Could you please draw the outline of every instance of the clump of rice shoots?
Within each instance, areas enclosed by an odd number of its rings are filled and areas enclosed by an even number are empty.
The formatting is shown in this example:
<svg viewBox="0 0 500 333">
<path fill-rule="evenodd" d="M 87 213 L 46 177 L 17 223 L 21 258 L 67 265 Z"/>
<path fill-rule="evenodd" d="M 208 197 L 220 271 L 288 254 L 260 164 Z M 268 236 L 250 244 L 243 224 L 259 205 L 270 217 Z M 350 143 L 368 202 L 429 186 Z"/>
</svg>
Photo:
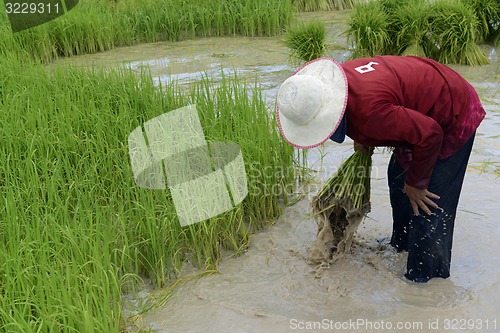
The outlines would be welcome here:
<svg viewBox="0 0 500 333">
<path fill-rule="evenodd" d="M 340 10 L 353 9 L 356 5 L 360 3 L 360 1 L 358 0 L 329 0 L 329 5 L 331 10 Z"/>
<path fill-rule="evenodd" d="M 326 32 L 326 27 L 324 23 L 319 21 L 311 21 L 307 23 L 301 23 L 287 30 L 284 41 L 286 46 L 291 49 L 290 58 L 307 62 L 323 56 L 326 50 L 325 42 Z"/>
<path fill-rule="evenodd" d="M 339 10 L 352 9 L 360 0 L 294 0 L 293 3 L 299 11 L 307 12 L 320 11 Z"/>
<path fill-rule="evenodd" d="M 165 1 L 147 0 L 119 1 L 88 0 L 80 1 L 79 5 L 61 18 L 40 26 L 13 34 L 6 15 L 0 9 L 0 54 L 16 52 L 31 55 L 33 59 L 45 63 L 49 63 L 61 55 L 68 56 L 103 51 L 117 46 L 130 45 L 142 42 L 175 41 L 201 37 L 229 35 L 258 36 L 275 36 L 282 33 L 283 29 L 289 25 L 297 12 L 290 1 L 272 0 L 241 1 L 237 0 L 220 1 L 216 0 L 173 0 Z"/>
<path fill-rule="evenodd" d="M 278 131 L 269 130 L 276 127 L 263 94 L 257 84 L 251 86 L 236 75 L 218 75 L 181 87 L 175 82 L 158 85 L 149 71 L 135 72 L 127 68 L 96 68 L 84 70 L 67 66 L 48 69 L 30 60 L 28 54 L 21 58 L 14 53 L 0 58 L 0 195 L 3 199 L 0 206 L 0 332 L 98 332 L 115 333 L 127 331 L 129 311 L 122 293 L 137 291 L 146 277 L 155 289 L 185 281 L 184 263 L 212 272 L 222 259 L 222 250 L 230 250 L 237 255 L 247 247 L 249 233 L 263 228 L 280 215 L 286 195 L 293 195 L 298 173 L 303 172 L 304 159 L 296 161 L 294 148 L 286 142 Z M 196 102 L 205 138 L 211 142 L 235 142 L 245 158 L 248 181 L 248 194 L 244 201 L 229 211 L 202 222 L 181 228 L 170 191 L 141 189 L 136 185 L 128 159 L 127 138 L 132 130 L 146 121 L 171 110 Z"/>
<path fill-rule="evenodd" d="M 444 0 L 439 0 L 431 5 L 431 9 L 432 35 L 439 48 L 439 54 L 437 58 L 439 62 L 448 64 L 451 63 L 469 65 L 482 65 L 490 63 L 488 59 L 476 43 L 476 30 L 478 26 L 478 20 L 470 7 L 460 1 Z"/>
<path fill-rule="evenodd" d="M 483 65 L 489 63 L 488 59 L 476 43 L 484 41 L 491 42 L 497 46 L 500 42 L 500 2 L 495 0 L 437 0 L 433 1 L 423 0 L 369 0 L 356 6 L 349 19 L 349 27 L 346 32 L 354 47 L 351 58 L 369 57 L 386 54 L 411 55 L 431 58 L 445 64 Z"/>
<path fill-rule="evenodd" d="M 390 35 L 388 31 L 389 25 L 389 16 L 378 2 L 371 1 L 371 2 L 359 4 L 355 8 L 349 19 L 349 27 L 347 31 L 348 38 L 355 46 L 351 58 L 370 57 L 377 55 L 387 54 L 391 44 Z"/>
<path fill-rule="evenodd" d="M 493 33 L 491 38 L 493 42 L 494 45 L 499 46 L 500 46 L 500 29 L 499 29 L 494 33 Z"/>
<path fill-rule="evenodd" d="M 500 2 L 493 0 L 491 1 L 495 4 L 496 4 L 494 12 L 489 21 L 490 26 L 489 29 L 489 35 L 487 39 L 490 42 L 494 44 L 492 45 L 500 46 Z"/>
<path fill-rule="evenodd" d="M 339 10 L 352 9 L 358 5 L 361 1 L 359 0 L 328 0 L 328 4 L 330 5 L 330 9 L 333 10 Z"/>
<path fill-rule="evenodd" d="M 388 21 L 387 29 L 389 44 L 386 49 L 385 54 L 399 54 L 400 48 L 398 45 L 398 35 L 402 27 L 402 23 L 398 14 L 399 9 L 413 3 L 413 0 L 377 0 L 383 11 L 387 16 L 387 23 Z"/>
<path fill-rule="evenodd" d="M 355 232 L 365 216 L 370 210 L 370 176 L 372 161 L 371 157 L 359 151 L 357 151 L 345 160 L 334 175 L 330 177 L 324 186 L 312 200 L 312 210 L 318 224 L 317 238 L 309 250 L 309 261 L 314 264 L 331 263 L 341 255 L 349 253 Z"/>
<path fill-rule="evenodd" d="M 378 1 L 382 7 L 385 12 L 392 15 L 399 8 L 406 5 L 410 4 L 416 0 L 378 0 Z"/>
<path fill-rule="evenodd" d="M 396 28 L 396 42 L 398 50 L 397 53 L 403 55 L 407 55 L 427 57 L 425 50 L 427 35 L 430 28 L 430 24 L 429 20 L 430 16 L 429 7 L 429 3 L 424 0 L 415 0 L 414 2 L 410 2 L 400 7 L 394 8 L 394 17 L 397 21 Z"/>
<path fill-rule="evenodd" d="M 321 11 L 325 11 L 330 10 L 329 3 L 328 5 L 328 0 L 294 0 L 293 3 L 296 7 L 298 11 L 308 12 Z"/>
<path fill-rule="evenodd" d="M 500 2 L 497 0 L 465 0 L 465 3 L 469 5 L 473 10 L 479 22 L 476 35 L 478 43 L 487 42 L 494 42 L 494 36 L 500 32 Z"/>
</svg>

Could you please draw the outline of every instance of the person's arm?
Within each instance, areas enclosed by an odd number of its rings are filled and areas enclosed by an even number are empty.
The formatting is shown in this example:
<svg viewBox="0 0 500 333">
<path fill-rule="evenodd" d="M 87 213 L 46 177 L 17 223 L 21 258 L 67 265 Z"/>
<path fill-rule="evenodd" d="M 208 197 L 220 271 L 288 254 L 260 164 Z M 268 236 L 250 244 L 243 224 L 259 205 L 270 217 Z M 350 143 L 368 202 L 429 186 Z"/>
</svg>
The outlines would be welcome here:
<svg viewBox="0 0 500 333">
<path fill-rule="evenodd" d="M 381 103 L 377 106 L 373 106 L 373 111 L 365 123 L 364 130 L 365 135 L 378 140 L 397 141 L 409 143 L 413 146 L 412 160 L 407 171 L 407 175 L 405 181 L 405 192 L 408 196 L 415 214 L 419 214 L 418 207 L 428 214 L 430 214 L 429 206 L 436 208 L 438 207 L 432 199 L 438 199 L 438 196 L 432 193 L 427 190 L 435 163 L 439 153 L 443 139 L 443 133 L 439 124 L 431 118 L 417 111 L 387 103 Z"/>
<path fill-rule="evenodd" d="M 364 154 L 368 156 L 374 155 L 373 154 L 373 149 L 370 149 L 370 147 L 366 146 L 363 145 L 355 141 L 354 140 L 353 147 L 355 151 L 360 151 Z"/>
<path fill-rule="evenodd" d="M 431 118 L 419 112 L 406 108 L 385 103 L 385 105 L 381 105 L 374 109 L 366 121 L 363 130 L 366 136 L 377 140 L 405 142 L 413 146 L 412 161 L 407 171 L 407 175 L 405 181 L 410 186 L 421 189 L 426 189 L 429 185 L 431 174 L 440 151 L 443 139 L 443 133 L 439 124 Z"/>
</svg>

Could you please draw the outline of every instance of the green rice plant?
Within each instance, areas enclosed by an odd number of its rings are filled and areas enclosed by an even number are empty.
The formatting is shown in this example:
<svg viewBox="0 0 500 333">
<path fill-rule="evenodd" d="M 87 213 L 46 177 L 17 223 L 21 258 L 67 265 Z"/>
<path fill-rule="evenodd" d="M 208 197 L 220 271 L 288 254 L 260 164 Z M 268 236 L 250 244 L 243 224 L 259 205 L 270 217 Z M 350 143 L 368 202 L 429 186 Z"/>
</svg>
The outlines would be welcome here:
<svg viewBox="0 0 500 333">
<path fill-rule="evenodd" d="M 304 12 L 324 11 L 333 10 L 341 10 L 352 9 L 356 4 L 360 2 L 359 0 L 293 0 L 293 4 L 297 7 L 298 10 Z"/>
<path fill-rule="evenodd" d="M 381 5 L 383 9 L 387 14 L 392 15 L 400 8 L 410 4 L 415 1 L 409 0 L 377 0 Z"/>
<path fill-rule="evenodd" d="M 498 43 L 500 33 L 495 29 L 499 28 L 497 9 L 500 5 L 496 1 L 476 0 L 455 1 L 451 0 L 439 0 L 431 2 L 424 0 L 384 0 L 372 1 L 356 7 L 349 20 L 348 36 L 355 46 L 352 56 L 353 58 L 383 54 L 413 55 L 432 58 L 443 63 L 454 63 L 472 65 L 488 64 L 488 59 L 476 44 L 476 40 L 484 40 L 485 36 L 494 43 Z M 482 24 L 477 20 L 476 15 L 481 18 Z"/>
<path fill-rule="evenodd" d="M 427 35 L 430 29 L 430 4 L 425 0 L 417 0 L 393 9 L 393 13 L 396 41 L 396 54 L 426 57 L 426 53 Z"/>
<path fill-rule="evenodd" d="M 0 20 L 0 54 L 4 57 L 23 57 L 27 56 L 45 61 L 50 61 L 58 54 L 52 47 L 53 42 L 50 37 L 49 31 L 47 25 L 38 26 L 27 31 L 19 32 L 15 34 L 11 32 L 10 27 L 7 23 L 7 17 L 3 21 L 3 16 Z"/>
<path fill-rule="evenodd" d="M 293 2 L 299 11 L 307 12 L 322 11 L 326 11 L 331 9 L 329 5 L 329 1 L 327 0 L 294 0 Z"/>
<path fill-rule="evenodd" d="M 351 58 L 368 57 L 390 53 L 391 43 L 389 28 L 390 25 L 389 16 L 384 10 L 381 4 L 375 1 L 371 1 L 357 5 L 350 16 L 348 21 L 349 27 L 347 31 L 348 40 L 355 46 Z"/>
<path fill-rule="evenodd" d="M 438 0 L 431 5 L 431 33 L 433 41 L 437 46 L 439 50 L 438 54 L 434 56 L 439 62 L 446 63 L 453 63 L 469 65 L 481 65 L 489 63 L 488 59 L 480 49 L 476 43 L 476 33 L 478 25 L 478 20 L 470 7 L 461 2 L 449 0 Z"/>
<path fill-rule="evenodd" d="M 50 70 L 24 56 L 21 60 L 13 54 L 0 58 L 0 225 L 0 332 L 125 332 L 126 319 L 123 313 L 123 293 L 136 291 L 142 279 L 147 278 L 157 287 L 166 286 L 181 278 L 180 268 L 186 261 L 211 271 L 216 268 L 224 248 L 239 253 L 247 246 L 249 233 L 266 226 L 282 212 L 280 204 L 287 195 L 286 186 L 295 184 L 297 172 L 294 150 L 282 138 L 258 86 L 252 87 L 236 76 L 224 76 L 220 79 L 207 78 L 183 90 L 175 82 L 158 86 L 148 72 L 137 74 L 128 69 L 82 70 L 70 67 Z M 127 139 L 130 132 L 151 118 L 190 103 L 196 103 L 207 141 L 227 141 L 236 143 L 242 151 L 249 181 L 249 194 L 242 203 L 230 211 L 195 225 L 181 228 L 169 191 L 142 190 L 135 184 L 129 161 Z"/>
<path fill-rule="evenodd" d="M 333 9 L 338 10 L 345 10 L 352 9 L 362 1 L 359 0 L 329 0 L 330 7 L 333 11 Z"/>
<path fill-rule="evenodd" d="M 496 31 L 492 33 L 490 38 L 491 38 L 493 44 L 497 46 L 500 46 L 500 29 L 497 29 Z"/>
<path fill-rule="evenodd" d="M 290 49 L 290 57 L 299 61 L 307 62 L 320 57 L 324 56 L 326 49 L 325 43 L 326 27 L 324 23 L 319 21 L 314 20 L 306 23 L 301 23 L 293 27 L 289 28 L 286 32 L 284 41 L 286 46 Z"/>
<path fill-rule="evenodd" d="M 388 54 L 399 54 L 401 51 L 401 47 L 398 42 L 399 40 L 399 36 L 402 26 L 401 17 L 398 16 L 401 9 L 416 3 L 420 2 L 420 0 L 413 1 L 409 0 L 377 0 L 380 4 L 383 10 L 387 16 L 387 20 L 388 24 L 387 29 L 389 44 L 385 53 Z"/>
<path fill-rule="evenodd" d="M 485 42 L 490 42 L 494 41 L 494 35 L 500 31 L 500 3 L 495 0 L 464 0 L 464 2 L 472 8 L 479 22 L 477 29 L 477 35 L 476 33 L 478 43 Z"/>
<path fill-rule="evenodd" d="M 67 14 L 43 25 L 14 34 L 10 30 L 6 14 L 0 12 L 0 53 L 26 53 L 42 63 L 48 63 L 59 55 L 68 56 L 102 51 L 118 46 L 142 42 L 173 41 L 191 38 L 200 37 L 230 35 L 259 36 L 274 36 L 280 34 L 290 23 L 296 12 L 290 0 L 265 0 L 249 1 L 229 0 L 225 1 L 211 0 L 200 1 L 194 0 L 174 0 L 166 1 L 142 0 L 114 2 L 99 0 L 86 0 L 81 2 Z"/>
<path fill-rule="evenodd" d="M 284 28 L 288 26 L 292 20 L 295 10 L 290 1 L 281 1 L 277 0 L 271 1 L 246 1 L 241 8 L 240 17 L 240 22 L 238 25 L 242 27 L 242 34 L 246 36 L 274 36 L 282 32 Z"/>
</svg>

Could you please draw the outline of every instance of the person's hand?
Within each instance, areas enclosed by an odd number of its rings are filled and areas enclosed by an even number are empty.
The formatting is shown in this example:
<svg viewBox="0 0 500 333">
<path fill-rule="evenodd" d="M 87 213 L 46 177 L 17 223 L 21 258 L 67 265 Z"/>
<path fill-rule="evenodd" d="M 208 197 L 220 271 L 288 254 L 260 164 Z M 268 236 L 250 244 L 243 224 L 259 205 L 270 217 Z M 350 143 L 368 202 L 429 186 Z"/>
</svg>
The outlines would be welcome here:
<svg viewBox="0 0 500 333">
<path fill-rule="evenodd" d="M 403 193 L 406 193 L 410 201 L 414 213 L 417 217 L 419 214 L 419 206 L 426 214 L 430 215 L 431 212 L 428 206 L 435 208 L 438 208 L 438 206 L 432 199 L 437 199 L 441 198 L 437 195 L 428 191 L 427 189 L 421 189 L 410 186 L 405 183 L 404 190 L 403 188 Z"/>
<path fill-rule="evenodd" d="M 354 142 L 354 150 L 356 151 L 360 151 L 364 154 L 368 156 L 369 156 L 373 155 L 373 149 L 372 149 L 369 147 L 363 145 L 355 141 Z"/>
</svg>

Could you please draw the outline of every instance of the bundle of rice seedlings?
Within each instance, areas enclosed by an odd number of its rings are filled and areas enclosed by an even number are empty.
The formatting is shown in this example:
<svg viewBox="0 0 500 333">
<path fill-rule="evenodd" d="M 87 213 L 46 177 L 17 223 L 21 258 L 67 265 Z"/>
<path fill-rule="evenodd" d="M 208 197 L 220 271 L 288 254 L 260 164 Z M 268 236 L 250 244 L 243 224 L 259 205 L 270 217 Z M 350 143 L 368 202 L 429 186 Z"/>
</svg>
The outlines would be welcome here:
<svg viewBox="0 0 500 333">
<path fill-rule="evenodd" d="M 309 259 L 312 264 L 332 263 L 339 255 L 349 253 L 354 234 L 365 216 L 370 210 L 370 176 L 372 161 L 371 157 L 359 151 L 357 151 L 345 160 L 334 175 L 330 177 L 324 186 L 312 200 L 312 210 L 318 224 L 317 238 L 309 250 Z"/>
<path fill-rule="evenodd" d="M 329 0 L 330 9 L 334 10 L 340 10 L 353 9 L 356 5 L 360 3 L 360 0 Z"/>
<path fill-rule="evenodd" d="M 429 7 L 429 3 L 424 0 L 416 0 L 399 7 L 395 8 L 393 12 L 393 16 L 397 23 L 394 24 L 396 33 L 397 54 L 427 57 L 425 50 L 426 36 L 430 28 L 430 24 L 429 20 L 430 16 Z"/>
<path fill-rule="evenodd" d="M 494 45 L 499 46 L 500 46 L 500 28 L 494 32 L 490 37 Z"/>
<path fill-rule="evenodd" d="M 308 12 L 321 11 L 325 11 L 330 10 L 330 6 L 329 5 L 328 0 L 293 0 L 292 2 L 296 7 L 299 11 Z"/>
<path fill-rule="evenodd" d="M 390 25 L 389 16 L 383 9 L 379 2 L 372 1 L 357 5 L 349 18 L 347 34 L 349 41 L 354 44 L 355 48 L 352 54 L 352 58 L 368 57 L 390 53 L 391 43 L 390 35 L 388 30 Z"/>
<path fill-rule="evenodd" d="M 478 43 L 485 42 L 489 42 L 493 41 L 494 35 L 500 31 L 500 2 L 497 0 L 464 0 L 473 10 L 479 22 L 476 35 Z"/>
<path fill-rule="evenodd" d="M 324 56 L 326 49 L 325 43 L 326 31 L 326 27 L 324 23 L 320 21 L 314 20 L 307 23 L 301 23 L 287 30 L 284 41 L 286 46 L 291 49 L 290 58 L 306 62 Z"/>
<path fill-rule="evenodd" d="M 406 5 L 410 4 L 415 1 L 413 0 L 379 0 L 379 2 L 386 13 L 391 15 L 399 8 Z"/>
<path fill-rule="evenodd" d="M 381 7 L 383 11 L 387 16 L 387 32 L 389 36 L 389 44 L 386 51 L 386 54 L 399 54 L 400 48 L 398 45 L 398 34 L 402 27 L 402 23 L 399 18 L 397 13 L 399 9 L 413 3 L 413 0 L 376 0 Z M 369 0 L 374 2 L 375 0 Z"/>
<path fill-rule="evenodd" d="M 360 0 L 294 0 L 293 3 L 299 11 L 309 12 L 318 11 L 339 10 L 352 9 Z"/>
<path fill-rule="evenodd" d="M 432 35 L 439 48 L 439 54 L 437 58 L 438 62 L 449 64 L 451 63 L 469 65 L 482 65 L 490 63 L 488 59 L 480 49 L 476 42 L 476 30 L 478 26 L 478 20 L 475 15 L 473 10 L 463 2 L 450 0 L 439 0 L 431 5 L 431 19 L 432 25 L 431 29 Z"/>
</svg>

